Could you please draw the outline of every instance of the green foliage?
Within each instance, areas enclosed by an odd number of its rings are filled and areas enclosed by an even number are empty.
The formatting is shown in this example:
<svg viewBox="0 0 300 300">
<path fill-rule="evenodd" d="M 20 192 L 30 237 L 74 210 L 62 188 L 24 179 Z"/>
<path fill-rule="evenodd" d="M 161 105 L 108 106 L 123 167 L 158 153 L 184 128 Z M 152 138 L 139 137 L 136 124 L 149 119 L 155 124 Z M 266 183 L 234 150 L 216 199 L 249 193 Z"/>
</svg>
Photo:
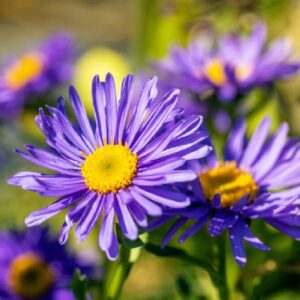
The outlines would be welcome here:
<svg viewBox="0 0 300 300">
<path fill-rule="evenodd" d="M 86 275 L 81 274 L 81 272 L 78 268 L 74 271 L 72 285 L 71 287 L 74 294 L 76 298 L 76 300 L 86 300 L 87 289 L 88 287 L 87 279 Z"/>
</svg>

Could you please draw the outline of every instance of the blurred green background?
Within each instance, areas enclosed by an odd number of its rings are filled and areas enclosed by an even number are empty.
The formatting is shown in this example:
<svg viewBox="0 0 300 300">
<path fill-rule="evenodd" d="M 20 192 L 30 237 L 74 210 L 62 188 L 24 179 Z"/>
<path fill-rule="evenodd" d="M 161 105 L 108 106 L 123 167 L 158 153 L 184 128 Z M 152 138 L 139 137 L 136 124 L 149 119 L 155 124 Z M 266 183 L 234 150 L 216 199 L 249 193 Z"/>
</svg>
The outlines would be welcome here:
<svg viewBox="0 0 300 300">
<path fill-rule="evenodd" d="M 120 80 L 128 71 L 137 72 L 146 67 L 151 60 L 162 57 L 166 54 L 171 43 L 185 44 L 194 36 L 202 32 L 217 34 L 221 34 L 231 30 L 249 30 L 256 21 L 264 20 L 268 26 L 270 39 L 280 35 L 288 36 L 294 44 L 296 57 L 300 58 L 300 1 L 296 0 L 222 0 L 126 0 L 109 0 L 105 1 L 95 0 L 0 0 L 0 58 L 3 62 L 8 55 L 19 54 L 50 34 L 62 30 L 68 31 L 75 36 L 82 54 L 77 63 L 74 81 L 90 110 L 90 85 L 92 74 L 97 73 L 104 74 L 109 70 Z M 253 225 L 259 237 L 272 247 L 272 251 L 267 254 L 247 247 L 248 263 L 246 268 L 240 270 L 228 254 L 230 286 L 236 289 L 233 299 L 246 299 L 253 289 L 261 290 L 263 299 L 300 299 L 300 244 L 259 223 Z M 205 272 L 172 259 L 161 259 L 144 252 L 135 265 L 125 286 L 123 299 L 218 299 L 217 293 Z M 24 218 L 31 211 L 47 205 L 51 201 L 36 195 L 8 185 L 4 181 L 18 170 L 33 170 L 33 166 L 17 157 L 10 149 L 33 143 L 43 147 L 43 138 L 35 127 L 33 119 L 40 104 L 36 103 L 26 110 L 19 121 L 1 126 L 0 131 L 0 196 L 0 224 L 1 228 L 16 227 L 23 227 Z M 280 84 L 280 90 L 284 96 L 281 102 L 266 106 L 259 116 L 255 116 L 254 123 L 263 115 L 271 114 L 277 123 L 280 119 L 279 115 L 288 121 L 294 134 L 300 134 L 300 106 L 299 102 L 300 90 L 300 76 Z M 211 239 L 204 230 L 193 239 L 187 242 L 183 247 L 192 255 L 213 258 L 216 253 Z M 73 245 L 85 252 L 91 246 L 97 252 L 94 242 L 97 231 L 86 243 L 79 245 L 73 240 Z M 59 90 L 55 91 L 41 102 L 52 102 L 60 95 L 67 96 L 67 86 Z M 49 221 L 55 232 L 63 221 L 63 215 L 61 214 Z M 161 233 L 155 232 L 151 238 L 157 245 L 161 239 Z M 262 285 L 257 277 L 263 274 Z"/>
</svg>

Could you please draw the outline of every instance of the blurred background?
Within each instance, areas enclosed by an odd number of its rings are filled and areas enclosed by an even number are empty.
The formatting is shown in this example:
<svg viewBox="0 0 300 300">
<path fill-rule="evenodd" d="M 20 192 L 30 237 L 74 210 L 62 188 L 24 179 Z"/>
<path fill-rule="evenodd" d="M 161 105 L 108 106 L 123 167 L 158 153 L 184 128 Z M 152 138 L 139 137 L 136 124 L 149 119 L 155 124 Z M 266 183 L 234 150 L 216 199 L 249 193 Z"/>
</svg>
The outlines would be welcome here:
<svg viewBox="0 0 300 300">
<path fill-rule="evenodd" d="M 202 33 L 208 33 L 220 35 L 232 30 L 248 31 L 258 21 L 263 20 L 267 23 L 270 39 L 279 36 L 288 36 L 294 44 L 295 57 L 300 58 L 300 1 L 294 0 L 157 0 L 51 0 L 47 1 L 31 0 L 0 0 L 0 61 L 4 62 L 9 56 L 20 55 L 48 36 L 58 31 L 66 31 L 73 35 L 78 45 L 80 55 L 76 63 L 73 84 L 77 87 L 87 106 L 91 111 L 90 94 L 91 77 L 96 73 L 103 75 L 109 71 L 115 75 L 119 83 L 124 75 L 129 72 L 141 72 L 152 60 L 164 57 L 172 43 L 186 45 L 193 37 Z M 263 299 L 300 299 L 300 246 L 289 238 L 257 222 L 254 230 L 268 244 L 272 246 L 272 251 L 268 254 L 247 247 L 249 261 L 246 268 L 240 270 L 228 255 L 230 286 L 237 288 L 234 299 L 246 299 L 245 294 L 249 293 L 258 282 L 257 276 L 262 274 L 265 282 L 262 288 Z M 0 131 L 0 228 L 23 227 L 25 217 L 33 210 L 46 206 L 50 202 L 39 196 L 5 184 L 8 177 L 20 170 L 33 170 L 33 166 L 15 155 L 10 149 L 19 148 L 24 144 L 35 144 L 43 147 L 44 139 L 33 123 L 40 103 L 30 104 L 18 120 L 2 125 Z M 217 293 L 205 272 L 172 259 L 161 259 L 144 252 L 135 265 L 125 286 L 123 299 L 218 299 Z M 281 121 L 279 115 L 288 121 L 294 134 L 300 134 L 300 76 L 279 84 L 283 95 L 282 101 L 266 105 L 253 120 L 254 124 L 265 114 L 271 114 L 277 122 Z M 192 254 L 211 257 L 216 253 L 209 236 L 203 231 L 183 246 Z M 73 241 L 75 247 L 90 256 L 97 256 L 97 248 L 94 242 L 97 232 L 81 245 Z M 47 95 L 47 99 L 42 99 L 42 103 L 53 103 L 59 95 L 67 96 L 67 84 Z M 49 221 L 55 233 L 58 230 L 64 216 L 62 214 Z M 287 267 L 284 271 L 276 272 L 277 261 L 282 262 Z M 158 233 L 154 233 L 151 238 L 157 245 L 162 238 Z"/>
</svg>

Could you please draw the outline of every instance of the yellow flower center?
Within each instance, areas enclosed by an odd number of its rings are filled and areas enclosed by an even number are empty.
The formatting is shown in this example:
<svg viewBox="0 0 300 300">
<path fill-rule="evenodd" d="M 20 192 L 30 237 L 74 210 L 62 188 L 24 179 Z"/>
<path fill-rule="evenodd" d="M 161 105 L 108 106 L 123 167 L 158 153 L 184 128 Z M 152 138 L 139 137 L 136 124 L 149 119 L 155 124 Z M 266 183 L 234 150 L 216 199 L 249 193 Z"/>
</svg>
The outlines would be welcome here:
<svg viewBox="0 0 300 300">
<path fill-rule="evenodd" d="M 242 81 L 247 79 L 250 75 L 252 72 L 252 67 L 250 65 L 246 64 L 240 64 L 235 67 L 235 74 L 236 78 L 237 78 Z"/>
<path fill-rule="evenodd" d="M 113 145 L 109 144 L 95 150 L 94 152 L 87 156 L 85 162 L 82 164 L 81 169 L 85 182 L 89 189 L 102 194 L 113 192 L 114 193 L 129 186 L 136 175 L 137 171 L 137 165 L 138 159 L 137 155 L 132 153 L 128 146 L 120 145 L 121 144 Z"/>
<path fill-rule="evenodd" d="M 235 204 L 242 198 L 247 195 L 249 195 L 249 201 L 253 201 L 257 193 L 258 188 L 252 175 L 248 172 L 237 166 L 235 161 L 227 162 L 222 162 L 221 160 L 215 168 L 206 171 L 200 174 L 199 177 L 205 196 L 208 200 L 212 200 L 215 194 L 221 194 L 221 203 L 223 207 L 229 207 Z"/>
<path fill-rule="evenodd" d="M 216 58 L 211 60 L 205 65 L 204 69 L 204 73 L 211 82 L 216 85 L 219 86 L 223 85 L 226 81 L 226 75 L 224 70 L 224 66 L 222 62 L 218 59 L 217 60 Z"/>
<path fill-rule="evenodd" d="M 38 298 L 43 295 L 49 290 L 52 285 L 54 281 L 54 276 L 53 272 L 45 262 L 40 258 L 36 255 L 32 253 L 28 253 L 20 255 L 11 263 L 9 271 L 9 283 L 12 289 L 16 294 L 22 298 L 29 299 Z"/>
<path fill-rule="evenodd" d="M 40 74 L 43 68 L 43 59 L 40 54 L 32 53 L 33 54 L 28 54 L 12 65 L 8 70 L 5 75 L 5 81 L 8 86 L 13 89 L 17 89 L 21 88 Z"/>
</svg>

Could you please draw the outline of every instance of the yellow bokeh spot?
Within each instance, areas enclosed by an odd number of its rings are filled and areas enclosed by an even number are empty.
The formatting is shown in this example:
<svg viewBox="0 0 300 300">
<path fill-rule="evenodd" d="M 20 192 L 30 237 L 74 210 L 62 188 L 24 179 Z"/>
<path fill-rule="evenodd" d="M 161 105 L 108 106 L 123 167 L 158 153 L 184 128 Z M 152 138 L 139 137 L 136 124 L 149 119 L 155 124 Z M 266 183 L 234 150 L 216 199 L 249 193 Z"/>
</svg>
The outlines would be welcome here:
<svg viewBox="0 0 300 300">
<path fill-rule="evenodd" d="M 24 56 L 18 61 L 14 63 L 11 67 L 9 67 L 4 76 L 5 84 L 12 89 L 18 90 L 33 80 L 42 72 L 44 63 L 41 55 L 37 53 L 32 53 Z"/>
<path fill-rule="evenodd" d="M 26 253 L 18 256 L 13 260 L 10 266 L 9 273 L 9 283 L 13 291 L 19 296 L 23 299 L 32 299 L 39 298 L 45 294 L 51 287 L 54 281 L 54 276 L 53 272 L 45 262 L 41 258 L 36 255 L 32 253 Z"/>
<path fill-rule="evenodd" d="M 115 77 L 117 95 L 119 96 L 119 92 L 121 87 L 122 80 L 130 71 L 129 63 L 121 54 L 115 51 L 108 48 L 101 47 L 97 47 L 90 50 L 84 53 L 79 59 L 76 65 L 75 72 L 74 85 L 78 90 L 89 114 L 93 114 L 93 108 L 91 94 L 91 85 L 92 79 L 95 75 L 99 75 L 101 80 L 104 80 L 106 74 L 110 73 Z"/>
<path fill-rule="evenodd" d="M 88 188 L 91 190 L 101 194 L 114 193 L 129 186 L 136 175 L 137 171 L 137 164 L 138 160 L 137 155 L 132 153 L 128 146 L 117 144 L 118 145 L 109 144 L 102 147 L 98 148 L 92 153 L 87 156 L 81 167 L 82 175 Z"/>
<path fill-rule="evenodd" d="M 215 59 L 211 59 L 205 66 L 204 69 L 204 73 L 206 76 L 211 82 L 217 86 L 221 86 L 226 83 L 226 76 L 223 63 L 222 62 L 222 61 L 216 58 Z"/>
<path fill-rule="evenodd" d="M 253 200 L 257 194 L 258 188 L 252 175 L 247 171 L 237 166 L 236 161 L 224 162 L 220 161 L 216 167 L 208 170 L 200 174 L 199 177 L 205 196 L 208 200 L 212 200 L 215 194 L 219 194 L 221 197 L 221 203 L 223 207 L 229 207 L 235 204 L 242 198 L 247 195 L 249 195 L 249 201 Z"/>
</svg>

